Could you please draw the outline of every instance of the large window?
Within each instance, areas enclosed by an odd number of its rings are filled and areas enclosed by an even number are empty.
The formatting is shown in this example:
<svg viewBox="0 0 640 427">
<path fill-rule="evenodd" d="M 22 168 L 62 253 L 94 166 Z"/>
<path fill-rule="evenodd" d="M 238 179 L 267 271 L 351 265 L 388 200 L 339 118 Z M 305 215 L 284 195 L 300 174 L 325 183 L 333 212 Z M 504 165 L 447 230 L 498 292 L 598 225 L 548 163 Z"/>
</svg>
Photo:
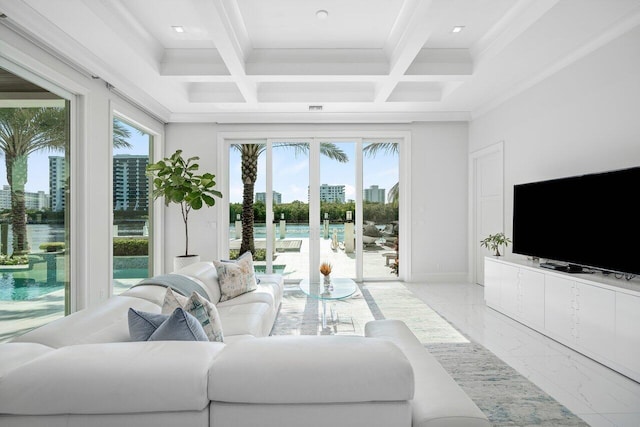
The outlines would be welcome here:
<svg viewBox="0 0 640 427">
<path fill-rule="evenodd" d="M 0 120 L 0 257 L 0 341 L 4 341 L 70 313 L 70 304 L 70 201 L 70 101 L 0 68 L 0 95 Z"/>
<path fill-rule="evenodd" d="M 113 122 L 113 192 L 113 292 L 117 295 L 142 280 L 152 275 L 153 270 L 152 247 L 152 203 L 150 203 L 150 180 L 145 174 L 153 145 L 153 136 L 136 126 L 116 117 Z"/>
<path fill-rule="evenodd" d="M 399 229 L 399 165 L 400 139 L 372 139 L 300 138 L 274 139 L 228 141 L 229 155 L 229 193 L 230 197 L 229 220 L 229 245 L 231 259 L 248 249 L 254 252 L 256 271 L 282 273 L 288 282 L 318 276 L 318 265 L 324 261 L 333 264 L 335 276 L 360 279 L 396 279 L 399 262 L 398 243 Z"/>
</svg>

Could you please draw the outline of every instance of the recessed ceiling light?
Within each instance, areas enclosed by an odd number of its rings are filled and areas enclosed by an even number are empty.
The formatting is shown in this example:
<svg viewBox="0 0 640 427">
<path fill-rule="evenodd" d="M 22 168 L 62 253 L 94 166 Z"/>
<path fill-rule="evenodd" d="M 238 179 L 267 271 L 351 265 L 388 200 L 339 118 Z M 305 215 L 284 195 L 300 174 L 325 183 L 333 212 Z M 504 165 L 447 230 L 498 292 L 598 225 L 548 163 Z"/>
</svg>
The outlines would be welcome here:
<svg viewBox="0 0 640 427">
<path fill-rule="evenodd" d="M 465 27 L 463 26 L 455 26 L 454 28 L 453 26 L 452 32 L 454 33 L 458 33 L 462 32 Z"/>
<path fill-rule="evenodd" d="M 321 111 L 323 110 L 323 106 L 321 105 L 309 105 L 309 111 Z"/>
<path fill-rule="evenodd" d="M 328 16 L 328 11 L 324 10 L 318 10 L 316 13 L 316 17 L 321 20 L 323 20 L 327 18 Z"/>
<path fill-rule="evenodd" d="M 172 26 L 172 28 L 175 32 L 179 33 L 183 33 L 185 32 L 184 27 L 180 26 Z"/>
</svg>

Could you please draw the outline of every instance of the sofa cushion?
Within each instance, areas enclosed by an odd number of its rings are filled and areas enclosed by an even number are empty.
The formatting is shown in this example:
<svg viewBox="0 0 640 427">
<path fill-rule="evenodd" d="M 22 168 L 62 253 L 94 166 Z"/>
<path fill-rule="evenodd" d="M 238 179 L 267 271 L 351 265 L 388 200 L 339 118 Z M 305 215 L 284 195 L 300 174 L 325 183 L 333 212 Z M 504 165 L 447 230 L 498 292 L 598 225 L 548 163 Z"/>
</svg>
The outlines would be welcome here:
<svg viewBox="0 0 640 427">
<path fill-rule="evenodd" d="M 216 360 L 210 372 L 209 396 L 212 401 L 239 403 L 277 404 L 300 403 L 337 403 L 410 400 L 413 396 L 414 384 L 412 367 L 400 348 L 385 340 L 352 336 L 273 336 L 240 341 L 228 345 Z"/>
<path fill-rule="evenodd" d="M 205 286 L 210 298 L 208 299 L 215 304 L 220 300 L 220 286 L 218 282 L 218 276 L 216 268 L 212 262 L 198 262 L 189 265 L 175 272 L 175 274 L 182 274 L 200 280 Z"/>
<path fill-rule="evenodd" d="M 181 307 L 188 313 L 194 316 L 200 323 L 210 341 L 214 341 L 223 342 L 223 331 L 218 311 L 215 305 L 195 292 L 191 296 L 187 298 L 176 293 L 172 289 L 167 289 L 162 309 L 165 314 L 173 312 L 176 308 Z"/>
<path fill-rule="evenodd" d="M 121 293 L 120 296 L 134 297 L 146 300 L 155 304 L 161 307 L 163 303 L 164 298 L 166 291 L 166 287 L 161 286 L 157 285 L 143 285 L 133 287 Z"/>
<path fill-rule="evenodd" d="M 217 271 L 221 294 L 220 303 L 246 293 L 257 289 L 257 284 L 253 264 L 252 253 L 246 252 L 237 259 L 232 261 L 213 261 Z"/>
<path fill-rule="evenodd" d="M 210 403 L 207 394 L 208 372 L 216 356 L 224 347 L 224 343 L 172 341 L 156 341 L 81 345 L 64 347 L 47 353 L 7 373 L 0 382 L 0 413 L 37 415 L 52 414 L 112 414 L 179 411 L 202 411 Z"/>
<path fill-rule="evenodd" d="M 151 335 L 147 341 L 209 341 L 205 332 L 198 320 L 179 306 L 174 311 Z"/>
<path fill-rule="evenodd" d="M 140 311 L 130 308 L 128 312 L 128 320 L 130 336 L 132 341 L 147 341 L 152 334 L 169 318 L 170 315 L 158 313 L 151 313 Z"/>
<path fill-rule="evenodd" d="M 238 335 L 252 335 L 256 337 L 260 337 L 268 335 L 273 325 L 275 314 L 270 305 L 263 303 L 248 303 L 243 304 L 219 307 L 218 311 L 220 316 L 221 322 L 224 326 L 224 332 L 225 336 Z"/>
<path fill-rule="evenodd" d="M 37 343 L 5 343 L 0 345 L 0 379 L 7 373 L 14 369 L 31 361 L 41 356 L 54 350 L 53 348 Z"/>
</svg>

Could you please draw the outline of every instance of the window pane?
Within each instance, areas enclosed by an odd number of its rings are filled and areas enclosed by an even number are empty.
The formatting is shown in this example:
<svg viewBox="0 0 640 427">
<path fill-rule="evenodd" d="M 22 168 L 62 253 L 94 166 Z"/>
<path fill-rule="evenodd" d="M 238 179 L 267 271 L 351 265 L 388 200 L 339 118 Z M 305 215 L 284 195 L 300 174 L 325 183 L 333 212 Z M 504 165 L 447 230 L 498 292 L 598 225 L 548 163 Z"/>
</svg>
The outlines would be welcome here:
<svg viewBox="0 0 640 427">
<path fill-rule="evenodd" d="M 3 158 L 0 165 L 0 343 L 63 316 L 69 312 L 70 283 L 69 278 L 69 155 L 69 102 L 59 98 L 51 99 L 56 96 L 1 69 L 0 74 L 16 84 L 16 88 L 30 88 L 31 96 L 25 96 L 24 100 L 13 98 L 6 108 L 0 108 L 0 153 Z M 42 101 L 33 96 L 34 91 L 45 94 Z"/>
<path fill-rule="evenodd" d="M 113 293 L 118 294 L 128 289 L 142 279 L 153 275 L 151 254 L 152 242 L 149 179 L 145 174 L 149 159 L 153 140 L 151 135 L 116 117 L 113 124 L 113 219 Z"/>
<path fill-rule="evenodd" d="M 284 274 L 287 280 L 300 280 L 309 277 L 309 192 L 309 144 L 305 142 L 293 141 L 273 143 L 273 201 L 275 240 L 274 272 Z"/>
<path fill-rule="evenodd" d="M 230 146 L 229 159 L 230 240 L 229 244 L 230 254 L 230 259 L 236 259 L 241 251 L 254 250 L 254 264 L 256 272 L 264 272 L 266 268 L 266 201 L 255 197 L 266 192 L 266 175 L 265 158 L 266 141 L 260 140 L 258 141 L 238 141 Z"/>
<path fill-rule="evenodd" d="M 332 264 L 332 277 L 356 278 L 356 242 L 355 217 L 356 181 L 355 142 L 328 142 L 321 142 L 320 171 L 320 180 L 321 184 L 319 189 L 320 211 L 311 217 L 316 221 L 321 221 L 320 263 L 326 261 Z M 340 162 L 335 159 L 335 153 L 343 153 L 346 158 L 344 162 Z M 328 221 L 326 232 L 324 221 L 326 217 Z"/>
<path fill-rule="evenodd" d="M 399 155 L 399 142 L 387 140 L 366 140 L 363 144 L 363 221 L 364 225 L 363 234 L 363 278 L 386 278 L 395 276 L 399 265 L 399 258 L 397 248 L 399 225 L 398 221 Z"/>
</svg>

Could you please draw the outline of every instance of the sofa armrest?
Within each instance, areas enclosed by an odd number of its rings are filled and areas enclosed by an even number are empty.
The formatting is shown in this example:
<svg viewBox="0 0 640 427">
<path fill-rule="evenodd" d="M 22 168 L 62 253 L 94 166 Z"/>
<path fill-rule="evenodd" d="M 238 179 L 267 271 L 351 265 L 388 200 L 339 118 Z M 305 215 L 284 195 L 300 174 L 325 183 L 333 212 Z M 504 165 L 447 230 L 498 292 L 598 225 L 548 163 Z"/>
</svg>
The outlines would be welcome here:
<svg viewBox="0 0 640 427">
<path fill-rule="evenodd" d="M 403 322 L 396 320 L 379 320 L 368 322 L 365 326 L 365 336 L 386 339 L 396 344 L 405 354 L 413 366 L 415 378 L 415 395 L 412 401 L 412 409 L 413 427 L 491 427 L 490 423 L 484 414 L 449 375 L 436 359 L 432 356 Z"/>
</svg>

